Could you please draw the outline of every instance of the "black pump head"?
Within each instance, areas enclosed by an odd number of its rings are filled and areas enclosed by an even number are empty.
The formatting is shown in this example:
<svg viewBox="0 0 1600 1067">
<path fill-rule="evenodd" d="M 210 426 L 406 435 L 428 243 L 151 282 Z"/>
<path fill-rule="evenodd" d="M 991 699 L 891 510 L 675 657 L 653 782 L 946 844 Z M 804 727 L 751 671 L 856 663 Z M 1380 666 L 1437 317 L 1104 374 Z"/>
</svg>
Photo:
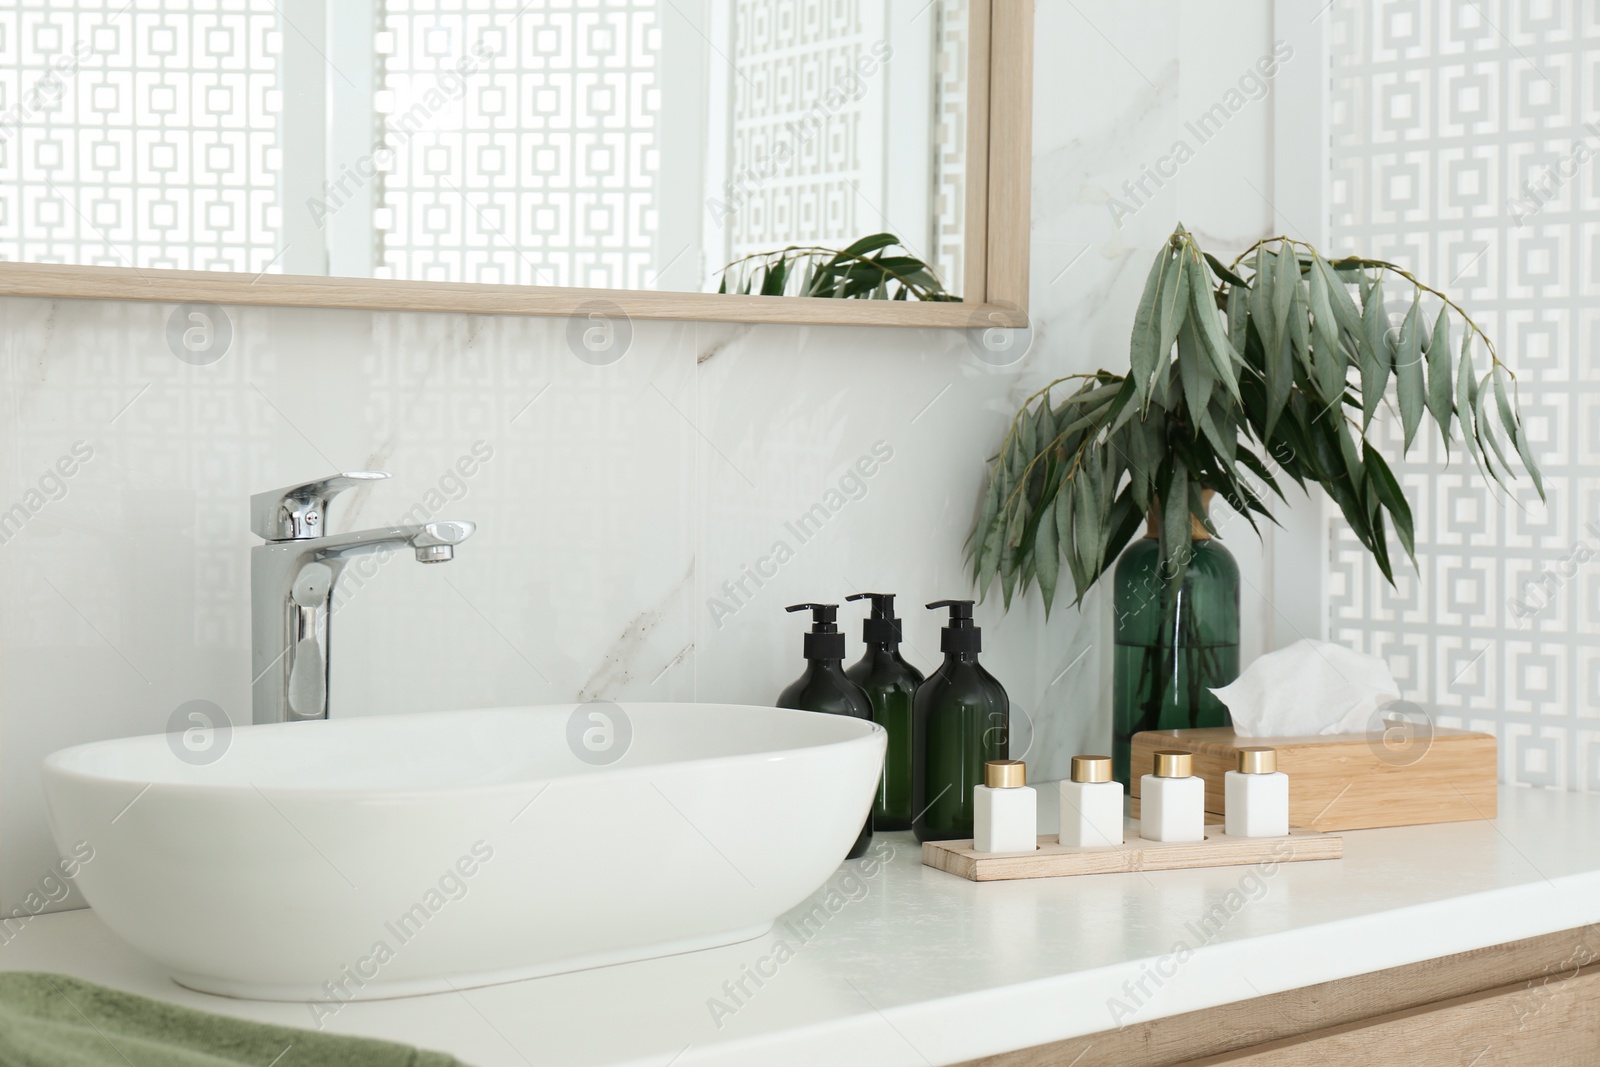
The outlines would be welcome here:
<svg viewBox="0 0 1600 1067">
<path fill-rule="evenodd" d="M 901 620 L 895 617 L 894 600 L 896 594 L 874 593 L 859 593 L 846 597 L 847 601 L 870 599 L 872 603 L 872 615 L 863 622 L 863 640 L 869 643 L 883 643 L 898 644 L 902 639 Z"/>
<path fill-rule="evenodd" d="M 945 652 L 967 652 L 976 653 L 981 651 L 981 629 L 973 623 L 973 600 L 940 600 L 925 605 L 929 609 L 949 608 L 949 621 L 941 632 L 941 649 Z"/>
<path fill-rule="evenodd" d="M 845 650 L 845 636 L 836 628 L 838 604 L 803 603 L 786 607 L 787 612 L 810 610 L 814 616 L 812 630 L 804 635 L 803 647 L 805 658 L 811 660 L 842 660 Z"/>
<path fill-rule="evenodd" d="M 788 606 L 785 610 L 790 613 L 809 609 L 813 614 L 813 622 L 816 632 L 833 632 L 836 628 L 838 605 L 834 604 L 805 603 Z"/>
</svg>

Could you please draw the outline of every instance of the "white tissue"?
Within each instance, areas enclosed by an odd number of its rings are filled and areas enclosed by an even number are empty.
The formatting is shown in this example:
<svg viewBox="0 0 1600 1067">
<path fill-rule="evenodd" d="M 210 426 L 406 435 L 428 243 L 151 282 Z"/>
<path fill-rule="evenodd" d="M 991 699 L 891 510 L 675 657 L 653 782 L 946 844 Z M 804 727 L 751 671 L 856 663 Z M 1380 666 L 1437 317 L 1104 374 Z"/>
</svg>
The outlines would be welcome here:
<svg viewBox="0 0 1600 1067">
<path fill-rule="evenodd" d="M 1400 697 L 1398 686 L 1383 660 L 1332 643 L 1303 639 L 1283 649 L 1258 657 L 1232 684 L 1211 690 L 1230 711 L 1237 737 L 1281 737 L 1368 732 L 1377 709 Z"/>
</svg>

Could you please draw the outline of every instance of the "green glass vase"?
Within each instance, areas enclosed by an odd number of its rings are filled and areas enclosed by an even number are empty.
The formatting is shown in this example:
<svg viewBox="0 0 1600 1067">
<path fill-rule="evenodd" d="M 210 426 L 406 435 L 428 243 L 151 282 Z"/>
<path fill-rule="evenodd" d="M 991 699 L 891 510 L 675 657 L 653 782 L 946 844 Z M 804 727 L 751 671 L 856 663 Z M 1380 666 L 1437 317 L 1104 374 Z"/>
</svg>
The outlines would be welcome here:
<svg viewBox="0 0 1600 1067">
<path fill-rule="evenodd" d="M 1131 736 L 1144 730 L 1226 726 L 1232 723 L 1226 708 L 1209 690 L 1233 682 L 1239 675 L 1240 590 L 1238 566 L 1231 554 L 1195 522 L 1195 538 L 1175 605 L 1171 586 L 1163 573 L 1158 539 L 1151 533 L 1130 545 L 1117 562 L 1114 574 L 1113 767 L 1115 777 L 1127 787 L 1132 773 L 1146 773 L 1146 769 L 1129 769 Z"/>
</svg>

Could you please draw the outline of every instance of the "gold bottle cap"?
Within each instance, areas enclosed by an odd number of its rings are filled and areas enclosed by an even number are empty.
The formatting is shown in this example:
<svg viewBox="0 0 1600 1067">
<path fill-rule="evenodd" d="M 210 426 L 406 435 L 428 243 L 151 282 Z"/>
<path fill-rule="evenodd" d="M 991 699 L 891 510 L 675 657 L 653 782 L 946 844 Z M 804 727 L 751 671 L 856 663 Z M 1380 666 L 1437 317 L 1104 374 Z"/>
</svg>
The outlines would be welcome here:
<svg viewBox="0 0 1600 1067">
<path fill-rule="evenodd" d="M 985 785 L 991 788 L 1012 788 L 1021 787 L 1026 784 L 1025 762 L 1018 760 L 988 760 L 984 766 Z"/>
<path fill-rule="evenodd" d="M 1267 774 L 1276 772 L 1276 750 L 1269 747 L 1248 747 L 1237 750 L 1237 769 L 1240 773 L 1251 774 Z"/>
<path fill-rule="evenodd" d="M 1073 756 L 1070 762 L 1070 778 L 1073 783 L 1104 783 L 1112 780 L 1112 761 L 1110 757 L 1089 755 Z"/>
<path fill-rule="evenodd" d="M 1177 751 L 1156 751 L 1154 755 L 1154 776 L 1165 778 L 1184 778 L 1192 776 L 1192 753 Z"/>
</svg>

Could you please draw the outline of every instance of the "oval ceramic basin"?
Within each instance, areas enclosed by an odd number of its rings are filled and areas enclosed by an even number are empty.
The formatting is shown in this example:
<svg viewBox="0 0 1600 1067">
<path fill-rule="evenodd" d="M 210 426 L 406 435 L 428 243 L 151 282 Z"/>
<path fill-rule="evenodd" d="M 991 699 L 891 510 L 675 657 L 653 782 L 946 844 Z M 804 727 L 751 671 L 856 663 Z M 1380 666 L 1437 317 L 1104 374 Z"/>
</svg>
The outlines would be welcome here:
<svg viewBox="0 0 1600 1067">
<path fill-rule="evenodd" d="M 94 850 L 75 880 L 93 909 L 114 932 L 167 967 L 184 986 L 224 995 L 328 1004 L 496 983 L 709 947 L 755 937 L 824 882 L 849 851 L 871 806 L 886 742 L 882 728 L 856 719 L 763 707 L 642 703 L 621 705 L 632 731 L 607 729 L 591 712 L 614 713 L 618 705 L 545 706 L 249 726 L 234 729 L 223 755 L 208 765 L 191 762 L 163 734 L 99 742 L 57 752 L 45 760 L 44 781 L 52 833 L 64 855 L 84 841 Z"/>
</svg>

